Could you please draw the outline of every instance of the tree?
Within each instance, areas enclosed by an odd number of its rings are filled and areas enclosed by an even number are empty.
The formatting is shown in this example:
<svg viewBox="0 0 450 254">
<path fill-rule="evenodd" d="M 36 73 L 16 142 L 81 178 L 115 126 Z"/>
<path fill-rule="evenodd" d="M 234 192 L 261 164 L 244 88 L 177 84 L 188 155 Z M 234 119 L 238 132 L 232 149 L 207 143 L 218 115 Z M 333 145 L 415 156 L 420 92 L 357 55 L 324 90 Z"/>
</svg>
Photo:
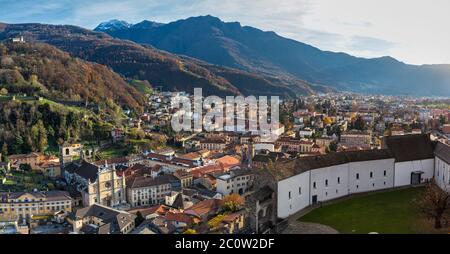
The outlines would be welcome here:
<svg viewBox="0 0 450 254">
<path fill-rule="evenodd" d="M 329 147 L 329 151 L 332 152 L 336 152 L 337 150 L 337 146 L 338 148 L 337 142 L 334 142 L 334 141 L 330 143 Z"/>
<path fill-rule="evenodd" d="M 187 229 L 187 230 L 182 233 L 184 234 L 197 234 L 197 231 L 194 229 Z"/>
<path fill-rule="evenodd" d="M 239 210 L 244 205 L 245 201 L 239 194 L 231 194 L 223 198 L 223 203 L 222 207 L 224 210 L 234 212 Z"/>
<path fill-rule="evenodd" d="M 32 169 L 30 165 L 28 164 L 20 164 L 19 168 L 20 170 L 30 172 Z"/>
<path fill-rule="evenodd" d="M 136 226 L 139 226 L 145 219 L 139 210 L 136 214 L 135 223 Z"/>
<path fill-rule="evenodd" d="M 43 123 L 40 119 L 36 124 L 32 126 L 31 131 L 31 136 L 33 140 L 33 144 L 34 150 L 41 152 L 44 152 L 47 147 L 48 143 L 46 128 L 45 128 Z"/>
<path fill-rule="evenodd" d="M 15 145 L 14 149 L 15 151 L 13 152 L 18 153 L 20 153 L 18 154 L 22 153 L 22 147 L 24 144 L 24 142 L 22 136 L 21 137 L 20 133 L 17 133 L 15 137 Z"/>
<path fill-rule="evenodd" d="M 208 220 L 208 226 L 213 230 L 219 229 L 218 228 L 219 226 L 226 216 L 227 215 L 220 214 L 210 220 L 209 222 Z"/>
<path fill-rule="evenodd" d="M 8 151 L 8 147 L 6 143 L 3 143 L 2 149 L 1 150 L 2 158 L 3 162 L 7 162 Z"/>
<path fill-rule="evenodd" d="M 360 115 L 355 121 L 353 124 L 353 129 L 360 130 L 364 130 L 366 129 L 366 125 L 364 121 Z"/>
<path fill-rule="evenodd" d="M 136 128 L 132 128 L 130 129 L 128 134 L 131 139 L 142 140 L 144 137 L 145 139 L 145 132 L 141 129 Z"/>
<path fill-rule="evenodd" d="M 30 74 L 29 82 L 32 84 L 37 84 L 38 82 L 38 76 L 36 74 L 32 74 L 31 76 Z"/>
<path fill-rule="evenodd" d="M 432 182 L 428 183 L 426 187 L 425 193 L 420 197 L 418 201 L 418 205 L 424 214 L 429 218 L 434 220 L 434 228 L 438 229 L 442 228 L 442 220 L 446 212 L 450 206 L 450 193 L 444 190 L 439 187 L 433 179 Z"/>
</svg>

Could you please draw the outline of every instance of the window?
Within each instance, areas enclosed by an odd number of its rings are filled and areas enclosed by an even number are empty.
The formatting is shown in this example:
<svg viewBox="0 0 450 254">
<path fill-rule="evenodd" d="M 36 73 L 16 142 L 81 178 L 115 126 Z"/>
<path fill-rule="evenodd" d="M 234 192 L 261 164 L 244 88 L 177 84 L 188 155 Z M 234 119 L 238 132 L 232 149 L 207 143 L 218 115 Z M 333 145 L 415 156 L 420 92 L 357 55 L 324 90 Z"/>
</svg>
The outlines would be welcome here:
<svg viewBox="0 0 450 254">
<path fill-rule="evenodd" d="M 328 187 L 328 179 L 326 179 L 325 182 L 325 186 Z"/>
<path fill-rule="evenodd" d="M 337 183 L 340 184 L 340 177 L 337 178 Z"/>
<path fill-rule="evenodd" d="M 356 179 L 359 180 L 359 173 L 356 174 Z"/>
<path fill-rule="evenodd" d="M 301 187 L 299 187 L 299 195 L 303 194 L 301 192 Z"/>
<path fill-rule="evenodd" d="M 336 194 L 338 194 L 338 190 L 336 188 Z"/>
<path fill-rule="evenodd" d="M 357 190 L 359 187 L 359 185 L 356 185 Z"/>
<path fill-rule="evenodd" d="M 313 182 L 313 188 L 316 189 L 316 182 Z"/>
<path fill-rule="evenodd" d="M 373 172 L 370 172 L 370 178 L 373 178 Z"/>
<path fill-rule="evenodd" d="M 290 200 L 291 198 L 291 192 L 289 190 L 288 197 Z"/>
<path fill-rule="evenodd" d="M 384 171 L 384 176 L 386 176 L 387 175 L 387 171 L 385 169 Z"/>
</svg>

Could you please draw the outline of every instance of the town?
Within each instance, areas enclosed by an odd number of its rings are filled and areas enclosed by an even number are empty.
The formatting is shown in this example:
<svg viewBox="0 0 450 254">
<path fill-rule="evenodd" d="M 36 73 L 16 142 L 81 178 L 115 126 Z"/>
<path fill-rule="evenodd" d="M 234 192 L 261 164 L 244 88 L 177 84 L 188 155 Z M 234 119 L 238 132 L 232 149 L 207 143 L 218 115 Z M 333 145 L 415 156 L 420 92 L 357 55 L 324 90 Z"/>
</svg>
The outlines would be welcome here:
<svg viewBox="0 0 450 254">
<path fill-rule="evenodd" d="M 362 193 L 424 185 L 433 181 L 444 191 L 450 190 L 450 100 L 445 98 L 420 98 L 404 96 L 363 95 L 354 93 L 329 93 L 282 100 L 280 106 L 280 127 L 275 131 L 277 138 L 243 128 L 237 130 L 174 132 L 171 127 L 171 118 L 177 110 L 171 102 L 182 96 L 191 96 L 184 92 L 171 92 L 154 89 L 146 94 L 147 101 L 144 113 L 138 115 L 127 109 L 122 109 L 125 116 L 122 121 L 102 126 L 92 140 L 70 136 L 52 145 L 46 142 L 44 151 L 37 148 L 28 153 L 13 153 L 18 150 L 4 142 L 1 152 L 0 175 L 0 233 L 18 234 L 191 234 L 220 233 L 224 234 L 281 233 L 291 229 L 291 220 L 313 208 L 333 200 Z M 20 99 L 20 95 L 2 91 L 2 97 Z"/>
<path fill-rule="evenodd" d="M 145 1 L 135 0 L 57 0 L 22 1 L 0 0 L 0 234 L 3 252 L 8 253 L 6 248 L 54 251 L 70 249 L 78 251 L 124 253 L 148 251 L 207 253 L 244 251 L 295 252 L 311 250 L 334 253 L 339 249 L 359 253 L 369 249 L 375 252 L 432 252 L 434 248 L 446 248 L 445 240 L 450 234 L 450 37 L 448 32 L 450 1 L 267 0 L 261 1 L 224 0 Z"/>
</svg>

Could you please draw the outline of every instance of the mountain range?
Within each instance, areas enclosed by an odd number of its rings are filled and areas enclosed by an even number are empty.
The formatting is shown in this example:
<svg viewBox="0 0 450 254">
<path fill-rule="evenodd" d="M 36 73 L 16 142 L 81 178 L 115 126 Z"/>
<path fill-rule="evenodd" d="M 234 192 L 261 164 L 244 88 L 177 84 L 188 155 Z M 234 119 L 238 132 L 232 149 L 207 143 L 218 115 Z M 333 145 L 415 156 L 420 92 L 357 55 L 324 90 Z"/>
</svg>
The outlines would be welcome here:
<svg viewBox="0 0 450 254">
<path fill-rule="evenodd" d="M 94 31 L 72 25 L 53 25 L 33 23 L 21 24 L 8 24 L 0 23 L 0 42 L 14 37 L 23 36 L 27 43 L 48 44 L 70 54 L 71 58 L 83 60 L 87 64 L 106 66 L 109 72 L 107 80 L 113 76 L 120 80 L 116 82 L 109 82 L 111 87 L 110 91 L 122 91 L 121 95 L 107 95 L 112 99 L 121 98 L 121 102 L 130 101 L 135 108 L 143 101 L 140 97 L 136 97 L 133 85 L 138 81 L 145 86 L 160 87 L 164 90 L 178 90 L 192 92 L 194 87 L 202 87 L 205 95 L 278 95 L 284 97 L 292 97 L 323 92 L 346 91 L 375 94 L 433 96 L 450 96 L 450 65 L 411 65 L 403 63 L 391 57 L 385 57 L 370 59 L 356 57 L 343 53 L 336 53 L 322 50 L 300 42 L 282 37 L 273 32 L 267 32 L 235 22 L 228 23 L 211 16 L 199 16 L 164 24 L 150 21 L 143 21 L 136 24 L 115 20 L 101 23 Z M 72 96 L 85 98 L 87 94 L 75 94 Z M 92 85 L 96 82 L 89 82 L 85 85 Z"/>
<path fill-rule="evenodd" d="M 192 92 L 195 87 L 203 88 L 204 94 L 221 96 L 226 95 L 277 95 L 285 97 L 293 97 L 297 95 L 313 94 L 318 91 L 329 92 L 330 88 L 322 86 L 311 86 L 302 80 L 294 78 L 277 77 L 211 64 L 204 61 L 184 56 L 175 55 L 169 52 L 160 50 L 148 45 L 141 45 L 131 41 L 114 38 L 107 34 L 69 25 L 25 24 L 0 24 L 0 41 L 19 36 L 23 36 L 28 43 L 44 43 L 49 44 L 69 53 L 74 57 L 108 66 L 113 71 L 128 79 L 146 81 L 154 87 L 161 87 L 166 90 L 178 90 Z M 103 27 L 112 27 L 113 25 L 105 23 Z"/>
<path fill-rule="evenodd" d="M 370 59 L 351 56 L 349 54 L 324 51 L 307 44 L 280 36 L 273 32 L 268 32 L 248 26 L 243 26 L 237 22 L 224 22 L 214 16 L 199 16 L 164 24 L 146 20 L 134 25 L 121 21 L 115 20 L 110 23 L 104 22 L 94 30 L 107 33 L 116 38 L 130 40 L 140 44 L 149 45 L 174 54 L 187 56 L 202 60 L 213 64 L 242 70 L 260 75 L 293 80 L 297 79 L 305 81 L 313 85 L 329 86 L 339 90 L 367 93 L 382 94 L 431 96 L 450 95 L 450 65 L 412 65 L 404 63 L 388 56 Z"/>
</svg>

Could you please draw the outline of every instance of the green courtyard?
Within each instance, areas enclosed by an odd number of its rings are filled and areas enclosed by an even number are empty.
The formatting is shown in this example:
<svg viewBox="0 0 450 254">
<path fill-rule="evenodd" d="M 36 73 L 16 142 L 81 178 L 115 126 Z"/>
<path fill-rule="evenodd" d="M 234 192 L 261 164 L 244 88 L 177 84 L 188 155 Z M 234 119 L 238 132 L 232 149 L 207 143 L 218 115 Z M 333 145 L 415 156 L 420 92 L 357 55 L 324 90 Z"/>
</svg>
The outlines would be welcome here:
<svg viewBox="0 0 450 254">
<path fill-rule="evenodd" d="M 10 192 L 27 191 L 33 191 L 34 189 L 41 190 L 51 190 L 55 188 L 55 184 L 53 180 L 45 176 L 39 172 L 27 172 L 15 171 L 11 171 L 6 174 L 3 171 L 0 175 L 0 192 L 5 192 L 12 191 Z"/>
<path fill-rule="evenodd" d="M 310 222 L 317 223 L 329 226 L 335 229 L 341 233 L 354 234 L 366 234 L 372 232 L 391 234 L 400 233 L 412 234 L 421 233 L 450 233 L 449 229 L 434 230 L 432 221 L 427 220 L 417 207 L 414 202 L 424 191 L 424 187 L 413 188 L 368 194 L 352 197 L 348 199 L 327 205 L 317 209 L 298 219 L 302 222 Z"/>
</svg>

